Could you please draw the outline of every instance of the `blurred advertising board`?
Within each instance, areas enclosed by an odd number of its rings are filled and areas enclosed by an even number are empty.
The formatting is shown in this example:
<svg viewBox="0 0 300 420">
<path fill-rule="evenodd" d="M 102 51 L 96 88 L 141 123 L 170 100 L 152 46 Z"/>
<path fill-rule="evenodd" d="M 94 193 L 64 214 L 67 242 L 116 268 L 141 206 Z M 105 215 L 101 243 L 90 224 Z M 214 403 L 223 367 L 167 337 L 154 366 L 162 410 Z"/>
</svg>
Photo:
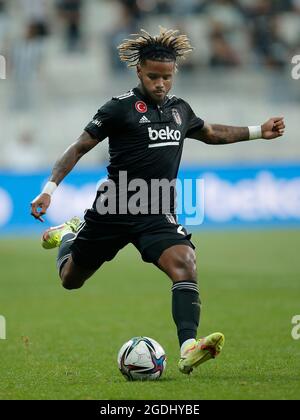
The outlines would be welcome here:
<svg viewBox="0 0 300 420">
<path fill-rule="evenodd" d="M 211 166 L 203 167 L 182 167 L 178 177 L 180 185 L 177 201 L 179 205 L 179 221 L 183 224 L 190 226 L 190 230 L 217 228 L 235 228 L 300 227 L 300 163 L 298 164 Z M 27 234 L 40 232 L 48 226 L 62 223 L 74 215 L 82 216 L 85 209 L 90 207 L 94 199 L 96 191 L 100 183 L 106 179 L 105 167 L 99 169 L 87 170 L 75 170 L 68 176 L 56 191 L 54 195 L 44 223 L 34 220 L 30 214 L 30 202 L 38 194 L 48 178 L 49 172 L 28 174 L 13 172 L 0 172 L 0 234 Z"/>
</svg>

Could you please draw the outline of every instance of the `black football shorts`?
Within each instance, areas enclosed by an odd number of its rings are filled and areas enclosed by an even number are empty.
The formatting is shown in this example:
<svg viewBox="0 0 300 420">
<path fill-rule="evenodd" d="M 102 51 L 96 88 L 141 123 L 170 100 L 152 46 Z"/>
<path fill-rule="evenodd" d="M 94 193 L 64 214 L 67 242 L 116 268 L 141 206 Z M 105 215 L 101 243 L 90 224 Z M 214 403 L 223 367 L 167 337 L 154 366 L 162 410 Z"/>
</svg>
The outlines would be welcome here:
<svg viewBox="0 0 300 420">
<path fill-rule="evenodd" d="M 194 249 L 196 249 L 190 240 L 191 236 L 182 225 L 178 224 L 175 216 L 171 215 L 99 215 L 96 211 L 91 209 L 85 213 L 85 220 L 78 231 L 75 239 L 71 247 L 72 256 L 75 264 L 91 270 L 96 270 L 106 261 L 112 260 L 120 250 L 130 243 L 131 243 L 140 251 L 143 261 L 156 264 L 164 250 L 175 245 L 186 245 Z"/>
</svg>

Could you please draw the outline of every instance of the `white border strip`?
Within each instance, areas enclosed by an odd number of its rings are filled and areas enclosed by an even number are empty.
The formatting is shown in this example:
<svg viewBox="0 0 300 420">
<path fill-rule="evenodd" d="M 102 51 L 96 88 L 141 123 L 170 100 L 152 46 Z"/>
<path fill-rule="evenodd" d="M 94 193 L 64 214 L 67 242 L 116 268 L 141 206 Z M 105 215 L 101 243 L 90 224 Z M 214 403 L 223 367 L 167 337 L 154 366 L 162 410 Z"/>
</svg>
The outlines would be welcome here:
<svg viewBox="0 0 300 420">
<path fill-rule="evenodd" d="M 179 146 L 180 144 L 180 142 L 175 142 L 175 141 L 173 142 L 158 143 L 156 144 L 149 144 L 149 148 L 159 147 L 170 146 Z"/>
</svg>

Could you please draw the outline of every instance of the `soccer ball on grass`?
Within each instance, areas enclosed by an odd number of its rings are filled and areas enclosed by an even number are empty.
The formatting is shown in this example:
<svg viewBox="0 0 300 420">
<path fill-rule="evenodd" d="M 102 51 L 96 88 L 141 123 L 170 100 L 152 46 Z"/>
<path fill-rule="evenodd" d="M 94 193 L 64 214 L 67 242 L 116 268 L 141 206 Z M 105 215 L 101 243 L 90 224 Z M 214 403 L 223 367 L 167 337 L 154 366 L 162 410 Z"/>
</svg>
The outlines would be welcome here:
<svg viewBox="0 0 300 420">
<path fill-rule="evenodd" d="M 118 354 L 118 365 L 121 372 L 127 380 L 156 380 L 160 378 L 166 367 L 166 355 L 164 350 L 159 343 L 151 338 L 142 336 L 140 337 L 135 337 L 131 339 L 122 346 Z"/>
</svg>

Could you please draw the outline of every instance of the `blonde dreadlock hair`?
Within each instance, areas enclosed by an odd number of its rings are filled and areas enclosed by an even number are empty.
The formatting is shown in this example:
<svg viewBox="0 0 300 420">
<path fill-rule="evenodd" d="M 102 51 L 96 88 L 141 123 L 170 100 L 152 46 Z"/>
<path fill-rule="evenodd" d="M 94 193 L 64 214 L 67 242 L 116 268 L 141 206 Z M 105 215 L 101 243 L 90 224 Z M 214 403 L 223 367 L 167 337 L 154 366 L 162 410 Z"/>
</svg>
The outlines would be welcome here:
<svg viewBox="0 0 300 420">
<path fill-rule="evenodd" d="M 142 28 L 140 34 L 133 34 L 134 39 L 126 39 L 118 46 L 119 54 L 121 61 L 126 62 L 129 67 L 133 67 L 140 63 L 144 63 L 147 59 L 155 61 L 175 61 L 177 70 L 177 60 L 184 60 L 188 54 L 193 50 L 189 38 L 185 35 L 178 35 L 178 30 L 167 29 L 160 27 L 160 34 L 156 36 L 152 36 Z"/>
</svg>

